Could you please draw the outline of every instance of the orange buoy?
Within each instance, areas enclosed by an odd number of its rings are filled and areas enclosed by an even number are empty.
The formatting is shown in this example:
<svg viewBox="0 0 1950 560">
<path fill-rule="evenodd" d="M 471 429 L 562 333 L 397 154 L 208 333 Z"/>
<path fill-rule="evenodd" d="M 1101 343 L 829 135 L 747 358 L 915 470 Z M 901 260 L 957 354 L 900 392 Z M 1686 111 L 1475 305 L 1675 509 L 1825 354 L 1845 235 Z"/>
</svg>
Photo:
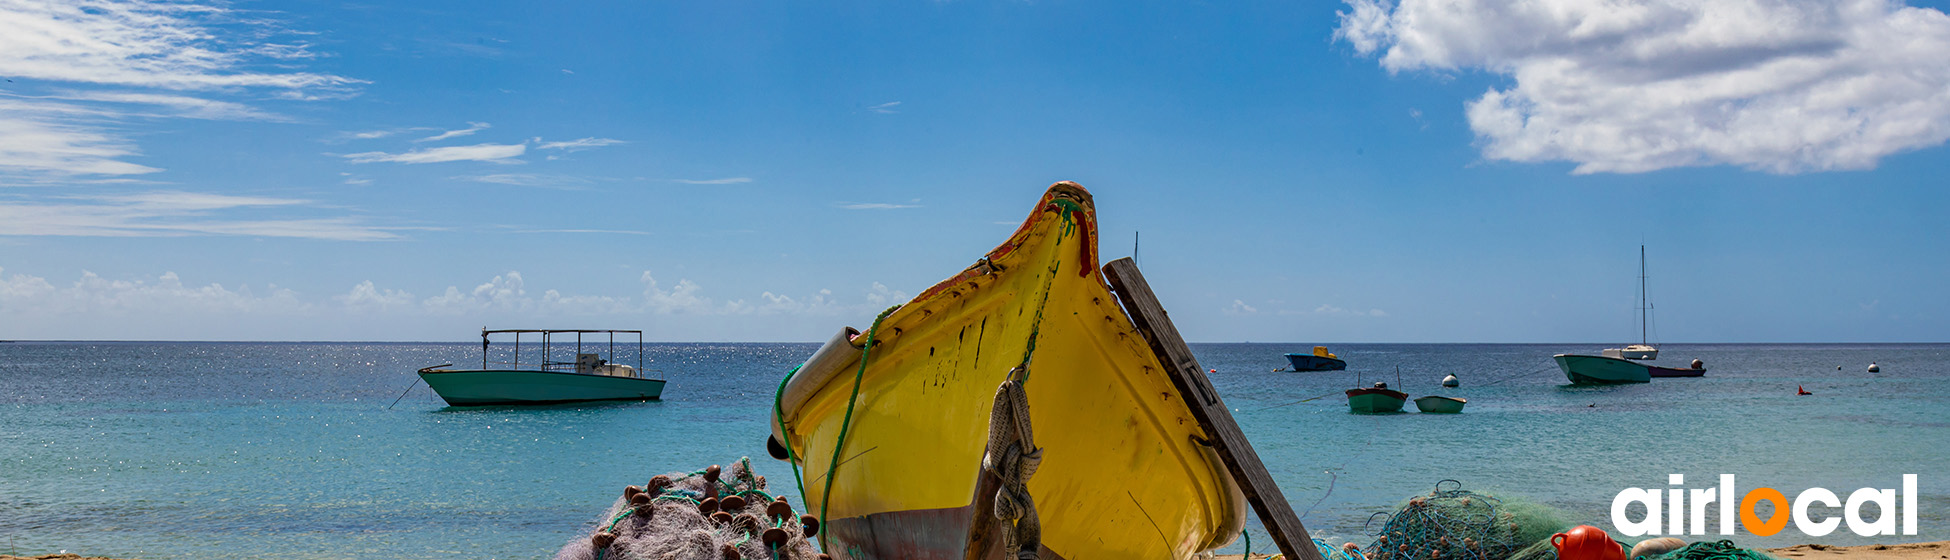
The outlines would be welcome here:
<svg viewBox="0 0 1950 560">
<path fill-rule="evenodd" d="M 1580 525 L 1564 533 L 1554 534 L 1549 540 L 1556 549 L 1559 560 L 1626 560 L 1624 549 L 1603 530 L 1587 525 Z"/>
<path fill-rule="evenodd" d="M 1813 393 L 1806 391 L 1802 386 L 1797 386 L 1797 395 L 1812 395 Z"/>
</svg>

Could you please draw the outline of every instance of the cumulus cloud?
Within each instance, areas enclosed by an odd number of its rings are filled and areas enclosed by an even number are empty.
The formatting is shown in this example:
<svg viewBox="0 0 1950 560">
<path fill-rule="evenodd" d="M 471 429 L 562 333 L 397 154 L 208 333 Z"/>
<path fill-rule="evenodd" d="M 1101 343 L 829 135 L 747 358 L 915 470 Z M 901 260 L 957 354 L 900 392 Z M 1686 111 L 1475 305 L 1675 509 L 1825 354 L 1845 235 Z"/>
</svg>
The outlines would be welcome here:
<svg viewBox="0 0 1950 560">
<path fill-rule="evenodd" d="M 1467 119 L 1486 158 L 1520 162 L 1566 161 L 1576 163 L 1575 173 L 1634 173 L 1674 167 L 1728 164 L 1775 174 L 1873 168 L 1883 156 L 1942 144 L 1950 135 L 1950 18 L 1940 11 L 1881 0 L 1818 2 L 1652 0 L 1641 2 L 1587 2 L 1571 0 L 1348 0 L 1334 36 L 1393 72 L 1479 70 L 1509 77 L 1512 85 L 1492 88 L 1466 104 Z"/>
<path fill-rule="evenodd" d="M 518 162 L 512 158 L 520 156 L 526 152 L 526 144 L 478 144 L 469 146 L 450 146 L 408 151 L 403 153 L 367 152 L 348 154 L 342 156 L 352 163 L 390 162 L 412 164 L 419 164 L 461 161 L 483 161 L 501 163 Z"/>
<path fill-rule="evenodd" d="M 41 277 L 19 274 L 8 277 L 0 273 L 0 310 L 14 316 L 87 314 L 113 316 L 189 313 L 245 314 L 258 313 L 283 314 L 302 313 L 310 307 L 289 290 L 268 286 L 261 295 L 247 286 L 230 289 L 215 283 L 198 286 L 186 285 L 175 272 L 166 272 L 158 277 L 129 280 L 109 280 L 91 272 L 84 272 L 80 279 L 66 286 L 57 286 Z"/>
<path fill-rule="evenodd" d="M 1225 313 L 1234 315 L 1249 314 L 1255 314 L 1259 310 L 1253 306 L 1246 304 L 1243 300 L 1235 299 L 1230 307 L 1224 309 Z"/>
</svg>

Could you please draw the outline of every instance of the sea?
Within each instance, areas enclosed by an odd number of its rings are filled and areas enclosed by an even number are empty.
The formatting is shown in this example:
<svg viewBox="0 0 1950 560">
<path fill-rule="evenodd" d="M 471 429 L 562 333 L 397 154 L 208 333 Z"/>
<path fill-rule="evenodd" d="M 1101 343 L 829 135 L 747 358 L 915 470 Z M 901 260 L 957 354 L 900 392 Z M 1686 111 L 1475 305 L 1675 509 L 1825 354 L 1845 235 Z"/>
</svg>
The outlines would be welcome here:
<svg viewBox="0 0 1950 560">
<path fill-rule="evenodd" d="M 0 553 L 75 553 L 141 559 L 469 559 L 546 558 L 589 527 L 625 486 L 665 472 L 685 472 L 746 458 L 796 504 L 789 467 L 764 452 L 770 403 L 781 376 L 816 349 L 812 344 L 654 344 L 643 347 L 644 366 L 669 380 L 662 401 L 532 407 L 448 408 L 413 375 L 420 366 L 481 361 L 478 343 L 127 343 L 0 342 Z M 1570 387 L 1549 358 L 1557 353 L 1596 353 L 1598 344 L 1338 344 L 1331 348 L 1351 365 L 1346 372 L 1282 372 L 1284 352 L 1308 352 L 1311 344 L 1193 344 L 1192 349 L 1311 535 L 1332 542 L 1370 542 L 1370 519 L 1442 484 L 1551 510 L 1566 521 L 1610 529 L 1613 498 L 1626 488 L 1710 488 L 1732 473 L 1740 492 L 1770 486 L 1793 498 L 1807 488 L 1826 488 L 1845 498 L 1858 488 L 1901 489 L 1903 474 L 1919 475 L 1917 535 L 1861 537 L 1844 527 L 1822 537 L 1803 534 L 1792 524 L 1778 535 L 1690 536 L 1761 548 L 1815 542 L 1843 545 L 1950 540 L 1950 344 L 1665 344 L 1658 363 L 1675 367 L 1700 358 L 1709 370 L 1705 377 L 1606 387 Z M 1470 400 L 1462 414 L 1351 415 L 1341 391 L 1381 381 L 1416 396 L 1439 393 Z M 1256 520 L 1247 528 L 1255 553 L 1273 549 Z M 1459 376 L 1460 389 L 1438 387 L 1446 374 Z M 612 361 L 634 364 L 632 347 Z M 1841 508 L 1816 508 L 1818 515 L 1841 516 Z"/>
</svg>

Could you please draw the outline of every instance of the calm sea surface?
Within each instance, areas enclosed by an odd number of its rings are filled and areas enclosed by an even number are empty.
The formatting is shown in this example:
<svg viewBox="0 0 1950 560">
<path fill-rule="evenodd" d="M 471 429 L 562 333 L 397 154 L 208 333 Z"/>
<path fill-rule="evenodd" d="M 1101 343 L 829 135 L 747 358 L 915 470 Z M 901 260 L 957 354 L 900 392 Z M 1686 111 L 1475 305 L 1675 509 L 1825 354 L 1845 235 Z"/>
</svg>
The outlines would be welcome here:
<svg viewBox="0 0 1950 560">
<path fill-rule="evenodd" d="M 431 364 L 480 362 L 474 344 L 264 343 L 0 343 L 0 552 L 42 553 L 60 550 L 138 558 L 543 558 L 593 521 L 621 488 L 655 475 L 750 457 L 778 492 L 791 494 L 789 469 L 763 452 L 771 397 L 781 375 L 813 351 L 812 344 L 661 344 L 649 346 L 647 360 L 670 380 L 662 402 L 530 408 L 448 408 L 416 381 L 413 370 Z M 1808 487 L 1825 487 L 1845 497 L 1857 487 L 1899 488 L 1903 473 L 1921 476 L 1919 535 L 1865 538 L 1843 529 L 1824 537 L 1801 536 L 1793 527 L 1774 537 L 1736 536 L 1742 546 L 1776 546 L 1805 542 L 1852 544 L 1950 539 L 1950 345 L 1664 345 L 1662 365 L 1704 359 L 1709 376 L 1603 388 L 1570 388 L 1548 358 L 1557 352 L 1595 353 L 1596 345 L 1339 345 L 1333 349 L 1352 364 L 1347 372 L 1272 372 L 1298 344 L 1201 344 L 1192 346 L 1286 494 L 1316 537 L 1367 542 L 1361 525 L 1371 515 L 1450 478 L 1471 489 L 1558 507 L 1568 520 L 1609 527 L 1609 502 L 1625 487 L 1667 488 L 1667 474 L 1685 474 L 1691 489 L 1714 485 L 1720 472 L 1738 475 L 1741 492 L 1764 485 L 1793 495 Z M 1351 415 L 1338 391 L 1381 379 L 1416 396 L 1438 392 L 1437 379 L 1455 372 L 1464 386 L 1441 392 L 1471 400 L 1463 415 Z M 1255 522 L 1255 551 L 1271 547 Z M 1795 397 L 1797 385 L 1816 395 Z"/>
</svg>

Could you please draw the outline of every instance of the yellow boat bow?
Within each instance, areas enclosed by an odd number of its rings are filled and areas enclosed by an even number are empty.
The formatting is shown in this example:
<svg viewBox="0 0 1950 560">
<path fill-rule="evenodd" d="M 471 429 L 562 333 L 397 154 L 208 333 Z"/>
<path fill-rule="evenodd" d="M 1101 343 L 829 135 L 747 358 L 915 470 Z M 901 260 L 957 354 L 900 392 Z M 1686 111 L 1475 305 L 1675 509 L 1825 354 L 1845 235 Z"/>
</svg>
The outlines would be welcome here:
<svg viewBox="0 0 1950 560">
<path fill-rule="evenodd" d="M 902 560 L 1006 557 L 986 524 L 991 501 L 976 493 L 983 480 L 983 461 L 999 387 L 1021 365 L 1034 442 L 1043 453 L 1026 486 L 1041 526 L 1040 558 L 1181 559 L 1229 544 L 1243 527 L 1247 502 L 1191 413 L 1161 361 L 1113 295 L 1098 265 L 1095 215 L 1091 195 L 1080 186 L 1065 181 L 1051 186 L 1022 225 L 1005 242 L 969 267 L 881 317 L 867 334 L 846 328 L 782 383 L 773 421 L 774 438 L 801 467 L 807 511 L 825 513 L 825 550 L 836 558 Z"/>
</svg>

